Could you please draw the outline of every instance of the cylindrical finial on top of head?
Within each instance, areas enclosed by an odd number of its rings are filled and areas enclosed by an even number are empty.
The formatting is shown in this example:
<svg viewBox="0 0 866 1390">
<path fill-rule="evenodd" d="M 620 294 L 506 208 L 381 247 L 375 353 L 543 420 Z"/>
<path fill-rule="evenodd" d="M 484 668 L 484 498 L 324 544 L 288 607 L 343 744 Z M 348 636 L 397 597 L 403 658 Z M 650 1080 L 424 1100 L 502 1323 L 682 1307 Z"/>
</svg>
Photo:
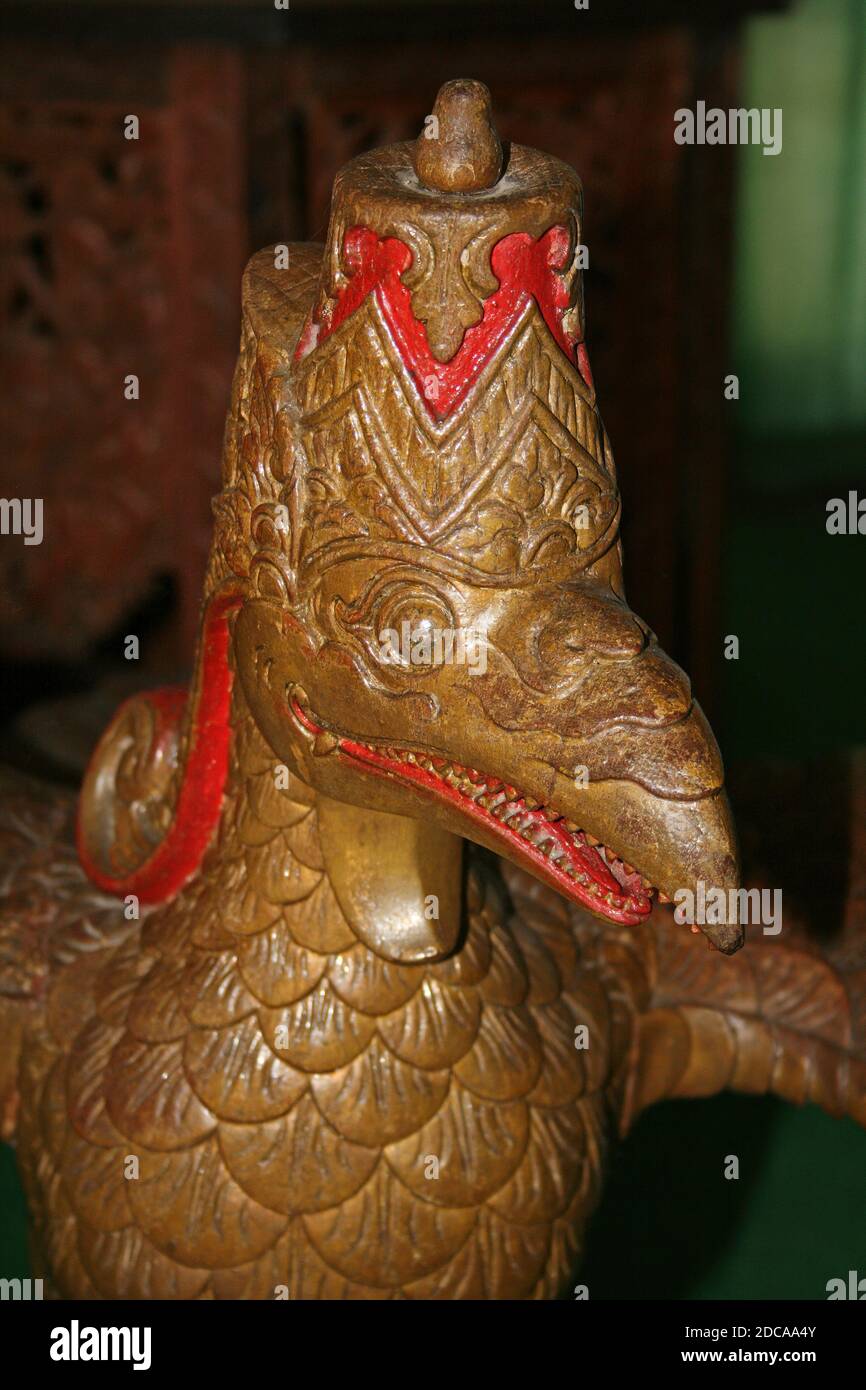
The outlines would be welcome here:
<svg viewBox="0 0 866 1390">
<path fill-rule="evenodd" d="M 445 83 L 438 92 L 432 112 L 414 145 L 414 168 L 419 179 L 427 188 L 450 193 L 477 192 L 494 187 L 501 176 L 503 165 L 502 147 L 493 123 L 490 92 L 484 83 L 468 79 L 457 79 Z"/>
<path fill-rule="evenodd" d="M 582 333 L 581 269 L 574 251 L 581 242 L 581 185 L 576 173 L 560 160 L 517 143 L 509 143 L 506 158 L 492 122 L 490 92 L 482 82 L 459 78 L 442 85 L 419 138 L 361 154 L 340 170 L 335 181 L 320 296 L 314 317 L 319 327 L 304 336 L 300 352 L 305 356 L 330 322 L 353 285 L 352 296 L 388 277 L 409 293 L 412 316 L 423 329 L 427 347 L 437 363 L 450 362 L 484 314 L 501 312 L 503 298 L 485 306 L 510 275 L 521 305 L 538 290 L 537 270 L 551 294 L 551 331 L 574 365 Z"/>
</svg>

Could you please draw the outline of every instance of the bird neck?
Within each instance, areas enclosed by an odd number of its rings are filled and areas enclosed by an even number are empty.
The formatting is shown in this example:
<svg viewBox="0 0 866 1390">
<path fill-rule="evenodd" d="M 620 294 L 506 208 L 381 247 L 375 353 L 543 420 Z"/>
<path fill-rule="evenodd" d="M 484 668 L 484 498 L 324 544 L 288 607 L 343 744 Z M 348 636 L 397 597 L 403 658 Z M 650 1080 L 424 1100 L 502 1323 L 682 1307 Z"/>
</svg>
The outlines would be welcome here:
<svg viewBox="0 0 866 1390">
<path fill-rule="evenodd" d="M 242 692 L 236 689 L 233 712 L 233 736 L 222 816 L 214 844 L 204 864 L 202 878 L 212 883 L 221 901 L 220 914 L 230 931 L 253 929 L 269 914 L 281 919 L 294 941 L 315 952 L 341 952 L 360 942 L 381 957 L 404 964 L 420 964 L 444 957 L 456 946 L 462 925 L 463 841 L 431 824 L 365 807 L 346 804 L 318 794 L 276 758 L 247 709 Z M 242 852 L 245 872 L 240 882 L 237 875 L 238 849 Z"/>
</svg>

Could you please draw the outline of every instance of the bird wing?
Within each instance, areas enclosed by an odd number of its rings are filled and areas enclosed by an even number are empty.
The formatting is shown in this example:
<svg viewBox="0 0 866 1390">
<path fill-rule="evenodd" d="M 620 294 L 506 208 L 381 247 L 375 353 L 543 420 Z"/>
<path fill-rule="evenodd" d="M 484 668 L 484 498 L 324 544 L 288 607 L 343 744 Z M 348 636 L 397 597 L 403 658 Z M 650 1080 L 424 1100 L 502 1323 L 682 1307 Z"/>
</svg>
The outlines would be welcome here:
<svg viewBox="0 0 866 1390">
<path fill-rule="evenodd" d="M 68 790 L 47 785 L 2 768 L 0 772 L 0 1135 L 11 1138 L 17 1109 L 17 1071 L 23 1037 L 28 1025 L 39 1015 L 51 981 L 59 970 L 86 952 L 103 948 L 130 929 L 121 904 L 91 887 L 78 862 L 74 844 L 74 795 Z"/>
<path fill-rule="evenodd" d="M 821 765 L 759 767 L 740 780 L 735 806 L 742 836 L 747 887 L 782 892 L 782 926 L 778 934 L 765 933 L 763 924 L 746 926 L 746 946 L 736 958 L 722 960 L 667 912 L 656 911 L 650 925 L 650 999 L 638 1021 L 623 1114 L 623 1130 L 649 1103 L 666 1097 L 711 1095 L 722 1089 L 775 1094 L 796 1103 L 814 1102 L 835 1116 L 847 1114 L 866 1126 L 866 754 L 859 753 Z"/>
</svg>

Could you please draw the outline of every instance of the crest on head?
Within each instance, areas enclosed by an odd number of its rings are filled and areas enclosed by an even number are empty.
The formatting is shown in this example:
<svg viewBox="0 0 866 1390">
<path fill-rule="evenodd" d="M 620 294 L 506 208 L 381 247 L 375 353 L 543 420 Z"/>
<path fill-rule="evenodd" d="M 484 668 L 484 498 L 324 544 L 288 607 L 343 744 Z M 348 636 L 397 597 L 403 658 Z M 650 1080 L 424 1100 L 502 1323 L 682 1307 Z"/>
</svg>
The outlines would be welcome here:
<svg viewBox="0 0 866 1390">
<path fill-rule="evenodd" d="M 568 165 L 519 144 L 502 148 L 491 122 L 489 94 L 483 84 L 460 80 L 444 85 L 418 140 L 362 155 L 341 171 L 335 182 L 328 238 L 312 305 L 298 316 L 313 274 L 308 247 L 289 247 L 284 268 L 270 251 L 253 258 L 245 282 L 245 340 L 236 392 L 239 419 L 227 442 L 227 490 L 217 502 L 218 545 L 236 573 L 254 571 L 256 584 L 280 587 L 294 604 L 328 567 L 350 555 L 432 567 L 488 585 L 524 586 L 540 578 L 588 571 L 621 592 L 618 491 L 610 446 L 599 417 L 583 336 L 580 181 Z"/>
<path fill-rule="evenodd" d="M 599 416 L 583 335 L 580 181 L 561 161 L 520 145 L 503 146 L 492 125 L 487 88 L 463 80 L 444 86 L 418 140 L 362 155 L 341 171 L 335 183 L 327 246 L 278 246 L 253 258 L 244 277 L 242 347 L 234 385 L 195 682 L 180 733 L 161 704 L 145 707 L 140 741 L 156 749 L 148 777 L 170 830 L 156 853 L 134 844 L 128 857 L 149 891 L 168 892 L 194 869 L 220 815 L 230 736 L 230 698 L 240 722 L 249 717 L 270 756 L 316 798 L 329 874 L 357 931 L 388 959 L 419 959 L 451 949 L 459 925 L 460 843 L 466 837 L 522 865 L 569 899 L 620 925 L 645 921 L 655 886 L 670 897 L 682 883 L 736 881 L 736 857 L 718 749 L 683 675 L 624 601 L 618 537 L 620 506 L 612 454 Z M 139 734 L 121 721 L 99 754 L 84 799 L 83 844 L 96 868 L 117 856 L 117 808 L 105 789 Z M 374 814 L 387 816 L 388 861 L 400 911 L 384 922 L 379 891 L 368 895 L 343 852 L 348 839 L 360 843 Z M 420 862 L 435 862 L 449 902 L 448 931 L 433 929 L 404 898 Z M 707 932 L 724 951 L 740 945 L 740 928 L 726 924 Z M 166 792 L 157 775 L 162 767 L 182 767 Z"/>
</svg>

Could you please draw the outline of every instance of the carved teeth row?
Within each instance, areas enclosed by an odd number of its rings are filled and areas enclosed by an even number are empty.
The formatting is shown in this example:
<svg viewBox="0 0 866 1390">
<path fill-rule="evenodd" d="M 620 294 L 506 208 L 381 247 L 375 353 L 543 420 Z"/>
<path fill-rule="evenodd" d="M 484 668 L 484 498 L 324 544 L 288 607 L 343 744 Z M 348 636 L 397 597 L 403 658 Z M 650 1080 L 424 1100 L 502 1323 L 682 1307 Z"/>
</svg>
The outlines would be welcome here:
<svg viewBox="0 0 866 1390">
<path fill-rule="evenodd" d="M 627 878 L 635 873 L 635 869 L 590 833 L 581 831 L 576 822 L 564 818 L 534 798 L 522 795 L 512 786 L 482 773 L 444 759 L 402 749 L 366 743 L 364 747 L 377 754 L 421 768 L 440 779 L 477 804 L 536 849 L 540 849 L 549 860 L 593 895 L 611 906 L 620 908 L 626 905 L 628 898 L 604 889 L 571 860 L 554 835 L 546 832 L 544 824 L 539 823 L 539 813 L 550 826 L 557 825 L 566 830 L 576 846 L 585 845 L 596 849 L 608 868 L 619 867 Z M 648 877 L 641 875 L 640 883 L 647 895 L 656 891 Z M 659 891 L 659 901 L 670 901 Z"/>
</svg>

